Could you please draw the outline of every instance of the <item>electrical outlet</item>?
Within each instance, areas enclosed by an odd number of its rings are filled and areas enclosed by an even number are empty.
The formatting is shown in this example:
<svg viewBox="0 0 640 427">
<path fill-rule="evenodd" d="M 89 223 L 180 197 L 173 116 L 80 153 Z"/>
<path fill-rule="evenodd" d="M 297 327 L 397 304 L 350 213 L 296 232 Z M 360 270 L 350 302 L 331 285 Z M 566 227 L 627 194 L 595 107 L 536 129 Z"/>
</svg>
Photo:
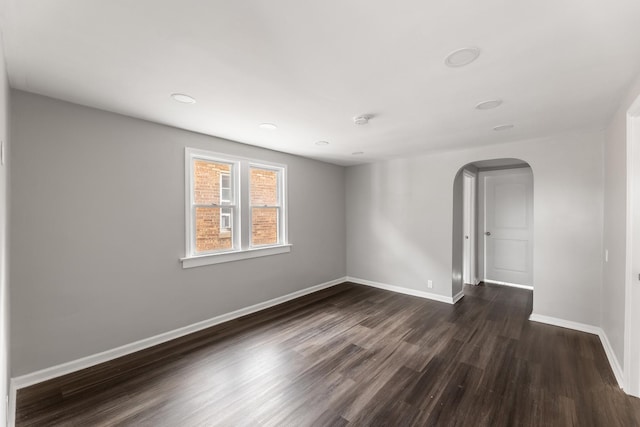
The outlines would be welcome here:
<svg viewBox="0 0 640 427">
<path fill-rule="evenodd" d="M 427 284 L 428 288 L 432 289 L 433 287 L 433 282 L 432 280 L 428 280 Z"/>
<path fill-rule="evenodd" d="M 608 262 L 609 260 L 609 253 L 608 249 L 605 249 L 605 262 Z"/>
</svg>

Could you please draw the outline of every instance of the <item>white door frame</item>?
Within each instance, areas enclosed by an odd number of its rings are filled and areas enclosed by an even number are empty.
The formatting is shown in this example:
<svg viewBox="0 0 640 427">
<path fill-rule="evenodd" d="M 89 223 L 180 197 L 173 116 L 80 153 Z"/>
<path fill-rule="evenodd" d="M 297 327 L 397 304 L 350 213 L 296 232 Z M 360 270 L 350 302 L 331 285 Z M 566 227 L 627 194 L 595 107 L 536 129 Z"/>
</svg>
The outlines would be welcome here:
<svg viewBox="0 0 640 427">
<path fill-rule="evenodd" d="M 464 225 L 463 226 L 463 239 L 467 240 L 470 247 L 468 258 L 466 250 L 464 248 L 464 240 L 463 243 L 463 282 L 465 282 L 465 273 L 468 273 L 469 283 L 475 285 L 477 284 L 476 265 L 475 237 L 476 209 L 476 174 L 465 169 L 463 172 L 463 207 L 464 211 L 463 216 Z M 467 234 L 464 233 L 465 225 L 469 225 Z"/>
<path fill-rule="evenodd" d="M 638 97 L 627 112 L 627 172 L 626 240 L 625 291 L 625 329 L 624 352 L 624 388 L 626 393 L 640 397 L 640 281 L 640 261 L 636 261 L 640 256 L 640 218 L 636 218 L 640 213 L 640 97 Z"/>
</svg>

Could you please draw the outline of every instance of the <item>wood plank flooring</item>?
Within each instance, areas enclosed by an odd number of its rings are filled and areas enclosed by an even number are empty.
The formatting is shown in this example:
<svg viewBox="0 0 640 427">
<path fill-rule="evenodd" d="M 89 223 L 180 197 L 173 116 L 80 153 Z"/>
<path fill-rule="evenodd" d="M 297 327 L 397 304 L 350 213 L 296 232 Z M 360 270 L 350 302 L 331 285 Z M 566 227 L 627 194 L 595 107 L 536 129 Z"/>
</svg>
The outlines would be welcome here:
<svg viewBox="0 0 640 427">
<path fill-rule="evenodd" d="M 488 285 L 465 288 L 465 297 L 455 306 L 347 283 L 98 366 L 17 391 L 17 426 L 374 426 L 640 426 L 640 400 L 625 395 L 618 387 L 597 336 L 527 321 L 532 301 L 531 291 Z"/>
</svg>

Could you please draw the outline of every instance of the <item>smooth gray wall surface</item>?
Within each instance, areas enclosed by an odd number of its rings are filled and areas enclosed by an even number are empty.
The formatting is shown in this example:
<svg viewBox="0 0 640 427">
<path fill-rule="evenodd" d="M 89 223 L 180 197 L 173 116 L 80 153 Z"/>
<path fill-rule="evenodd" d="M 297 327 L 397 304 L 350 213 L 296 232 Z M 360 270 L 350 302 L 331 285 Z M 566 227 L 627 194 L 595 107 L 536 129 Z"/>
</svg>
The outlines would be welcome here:
<svg viewBox="0 0 640 427">
<path fill-rule="evenodd" d="M 534 173 L 534 313 L 592 325 L 600 324 L 600 292 L 602 268 L 603 156 L 603 132 L 593 131 L 410 158 L 399 159 L 347 168 L 347 271 L 349 276 L 452 297 L 452 216 L 454 179 L 460 167 L 475 161 L 499 158 L 516 158 L 528 162 Z M 434 280 L 434 289 L 427 289 L 427 279 Z"/>
<path fill-rule="evenodd" d="M 9 301 L 9 294 L 8 269 L 9 265 L 8 240 L 9 228 L 8 224 L 9 204 L 9 143 L 9 91 L 4 59 L 4 54 L 1 41 L 0 43 L 0 141 L 4 141 L 4 164 L 0 164 L 0 395 L 5 402 L 8 394 L 9 385 Z M 7 418 L 6 407 L 3 402 L 0 406 L 0 419 L 2 424 Z"/>
<path fill-rule="evenodd" d="M 604 182 L 605 186 L 604 221 L 604 249 L 608 249 L 609 255 L 609 261 L 604 263 L 601 299 L 603 309 L 602 313 L 601 326 L 607 335 L 620 366 L 624 366 L 625 291 L 626 234 L 627 178 L 627 111 L 631 105 L 640 94 L 640 77 L 628 91 L 628 95 L 614 116 L 605 134 L 605 145 L 604 149 L 605 167 Z"/>
<path fill-rule="evenodd" d="M 202 135 L 22 92 L 12 92 L 12 118 L 11 235 L 12 375 L 18 376 L 113 348 L 345 276 L 345 168 L 333 165 Z M 185 146 L 286 164 L 288 168 L 288 218 L 291 253 L 182 270 L 179 259 L 185 255 L 185 193 L 184 150 Z"/>
</svg>

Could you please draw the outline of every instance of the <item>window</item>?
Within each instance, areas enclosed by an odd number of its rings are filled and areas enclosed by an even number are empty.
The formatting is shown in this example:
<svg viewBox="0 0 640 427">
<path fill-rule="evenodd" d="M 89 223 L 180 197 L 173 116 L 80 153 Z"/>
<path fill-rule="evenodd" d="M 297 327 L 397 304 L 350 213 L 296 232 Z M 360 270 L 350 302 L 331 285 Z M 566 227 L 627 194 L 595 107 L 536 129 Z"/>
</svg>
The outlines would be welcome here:
<svg viewBox="0 0 640 427">
<path fill-rule="evenodd" d="M 221 202 L 225 202 L 229 203 L 231 200 L 231 174 L 225 171 L 220 173 L 220 198 Z"/>
<path fill-rule="evenodd" d="M 250 198 L 251 220 L 251 246 L 273 245 L 279 243 L 280 233 L 279 233 L 281 213 L 280 194 L 280 169 L 266 168 L 252 165 L 250 168 Z"/>
<path fill-rule="evenodd" d="M 184 268 L 287 252 L 291 251 L 286 236 L 286 166 L 223 155 L 206 151 L 187 148 L 185 152 L 186 186 L 186 255 L 182 260 Z"/>
<path fill-rule="evenodd" d="M 193 157 L 192 164 L 191 184 L 192 190 L 191 217 L 194 224 L 193 231 L 193 244 L 191 248 L 192 254 L 201 254 L 212 253 L 230 250 L 234 248 L 232 224 L 232 215 L 236 207 L 233 202 L 233 192 L 231 175 L 237 167 L 235 163 L 216 160 L 211 158 Z"/>
<path fill-rule="evenodd" d="M 231 174 L 227 172 L 220 172 L 220 205 L 229 204 L 231 201 Z M 230 234 L 231 230 L 231 208 L 220 208 L 220 227 L 221 233 Z"/>
<path fill-rule="evenodd" d="M 227 208 L 223 208 L 221 209 L 220 220 L 220 227 L 221 231 L 228 232 L 232 231 L 231 230 L 231 209 Z"/>
</svg>

